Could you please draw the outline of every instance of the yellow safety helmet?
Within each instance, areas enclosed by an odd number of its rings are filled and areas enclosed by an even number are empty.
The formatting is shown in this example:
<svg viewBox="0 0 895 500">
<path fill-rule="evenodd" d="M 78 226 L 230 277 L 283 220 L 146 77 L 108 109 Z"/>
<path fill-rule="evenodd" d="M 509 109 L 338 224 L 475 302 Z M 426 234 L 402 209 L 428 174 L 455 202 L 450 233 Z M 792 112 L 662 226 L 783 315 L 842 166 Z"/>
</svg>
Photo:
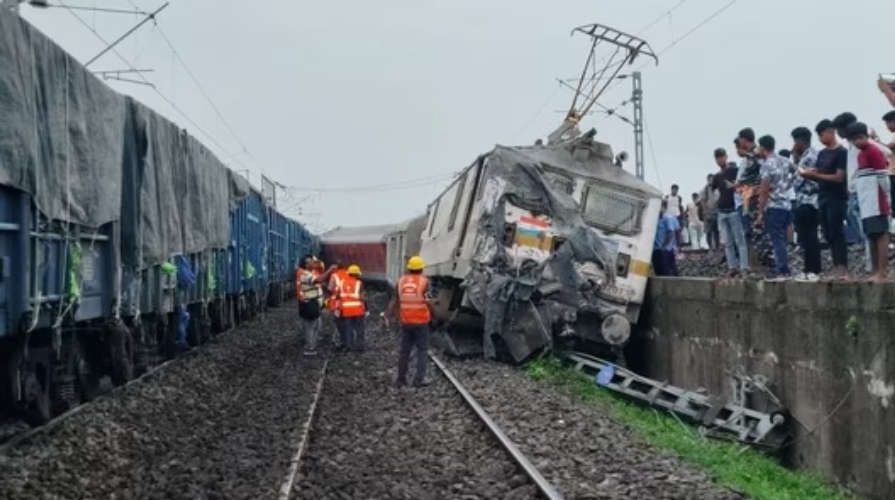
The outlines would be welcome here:
<svg viewBox="0 0 895 500">
<path fill-rule="evenodd" d="M 354 276 L 361 276 L 361 270 L 359 266 L 355 264 L 353 264 L 348 267 L 347 272 L 349 275 Z"/>
<path fill-rule="evenodd" d="M 425 262 L 420 256 L 414 256 L 409 259 L 407 266 L 408 271 L 422 271 L 425 267 Z"/>
</svg>

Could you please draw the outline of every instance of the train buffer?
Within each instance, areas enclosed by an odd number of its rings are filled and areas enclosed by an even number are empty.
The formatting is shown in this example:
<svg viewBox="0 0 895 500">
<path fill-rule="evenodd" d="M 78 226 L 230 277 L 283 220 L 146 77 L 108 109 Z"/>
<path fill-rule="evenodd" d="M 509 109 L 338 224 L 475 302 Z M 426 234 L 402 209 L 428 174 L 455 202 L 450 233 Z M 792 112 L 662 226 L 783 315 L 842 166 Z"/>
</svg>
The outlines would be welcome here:
<svg viewBox="0 0 895 500">
<path fill-rule="evenodd" d="M 709 437 L 741 442 L 768 452 L 777 452 L 788 443 L 790 436 L 787 426 L 788 420 L 786 412 L 783 408 L 769 412 L 762 412 L 749 408 L 740 402 L 731 402 L 644 377 L 606 361 L 583 353 L 573 352 L 565 355 L 566 360 L 577 370 L 597 376 L 598 384 L 616 393 L 658 409 L 666 410 L 686 421 L 699 425 L 702 433 Z"/>
</svg>

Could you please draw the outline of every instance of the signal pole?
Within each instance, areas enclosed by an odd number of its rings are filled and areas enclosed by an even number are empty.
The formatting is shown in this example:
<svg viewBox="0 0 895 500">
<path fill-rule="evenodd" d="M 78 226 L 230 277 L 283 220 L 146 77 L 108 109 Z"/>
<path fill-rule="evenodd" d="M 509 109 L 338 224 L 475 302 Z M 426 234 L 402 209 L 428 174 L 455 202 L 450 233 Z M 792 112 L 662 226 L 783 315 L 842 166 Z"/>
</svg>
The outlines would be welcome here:
<svg viewBox="0 0 895 500">
<path fill-rule="evenodd" d="M 645 174 L 644 163 L 644 155 L 643 134 L 644 130 L 643 119 L 643 94 L 641 82 L 641 74 L 638 70 L 632 73 L 633 91 L 632 97 L 633 111 L 633 121 L 635 144 L 635 173 L 638 178 L 642 180 Z"/>
</svg>

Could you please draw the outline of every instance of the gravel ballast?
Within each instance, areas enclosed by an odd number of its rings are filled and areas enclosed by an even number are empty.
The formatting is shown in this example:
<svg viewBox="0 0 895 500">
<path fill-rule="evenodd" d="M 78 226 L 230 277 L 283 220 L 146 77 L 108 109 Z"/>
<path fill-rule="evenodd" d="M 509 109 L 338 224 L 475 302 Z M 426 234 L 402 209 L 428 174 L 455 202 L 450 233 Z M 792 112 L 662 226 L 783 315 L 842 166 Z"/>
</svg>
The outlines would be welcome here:
<svg viewBox="0 0 895 500">
<path fill-rule="evenodd" d="M 298 318 L 296 307 L 282 307 L 213 340 L 192 355 L 181 358 L 157 373 L 93 402 L 48 431 L 0 455 L 0 498 L 205 498 L 236 499 L 275 498 L 284 479 L 315 387 L 323 360 L 303 358 L 297 330 Z"/>
<path fill-rule="evenodd" d="M 367 350 L 363 353 L 337 354 L 330 362 L 311 437 L 292 498 L 327 498 L 348 499 L 371 498 L 422 499 L 520 499 L 537 498 L 535 488 L 467 406 L 453 387 L 430 362 L 431 385 L 424 388 L 394 388 L 397 359 L 398 336 L 394 333 L 385 333 L 380 320 L 371 316 L 367 323 Z"/>
<path fill-rule="evenodd" d="M 276 498 L 290 468 L 329 347 L 322 349 L 320 358 L 303 358 L 295 307 L 283 307 L 220 337 L 153 375 L 90 403 L 52 428 L 0 454 L 0 498 L 174 498 L 207 499 Z M 290 498 L 324 499 L 385 498 L 412 499 L 526 499 L 539 497 L 534 486 L 430 361 L 431 386 L 420 388 L 394 387 L 399 336 L 386 330 L 377 316 L 384 306 L 384 293 L 370 294 L 371 315 L 367 321 L 367 351 L 332 354 L 314 420 Z M 597 406 L 581 403 L 561 390 L 538 384 L 521 369 L 482 360 L 448 362 L 451 370 L 527 457 L 568 498 L 738 498 L 734 494 L 713 484 L 705 474 L 649 446 Z"/>
<path fill-rule="evenodd" d="M 604 409 L 577 400 L 562 389 L 545 386 L 529 378 L 523 369 L 478 360 L 450 361 L 449 367 L 453 372 L 547 479 L 567 498 L 691 498 L 732 499 L 741 497 L 716 485 L 702 472 L 646 444 L 623 425 L 608 417 Z"/>
</svg>

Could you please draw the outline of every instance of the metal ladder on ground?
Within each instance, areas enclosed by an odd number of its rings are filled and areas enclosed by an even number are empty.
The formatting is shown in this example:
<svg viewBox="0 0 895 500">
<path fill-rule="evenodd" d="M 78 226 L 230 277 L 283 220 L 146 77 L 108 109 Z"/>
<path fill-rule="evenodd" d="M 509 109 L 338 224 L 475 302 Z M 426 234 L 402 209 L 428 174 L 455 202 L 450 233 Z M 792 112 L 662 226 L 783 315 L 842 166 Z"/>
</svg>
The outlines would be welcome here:
<svg viewBox="0 0 895 500">
<path fill-rule="evenodd" d="M 564 355 L 566 359 L 573 364 L 575 369 L 586 373 L 597 374 L 601 372 L 612 373 L 611 379 L 599 385 L 624 396 L 670 412 L 686 420 L 701 425 L 705 435 L 719 439 L 734 440 L 771 451 L 778 450 L 788 442 L 789 435 L 785 427 L 788 419 L 784 410 L 765 413 L 723 400 L 644 377 L 607 361 L 582 353 L 575 352 Z"/>
</svg>

